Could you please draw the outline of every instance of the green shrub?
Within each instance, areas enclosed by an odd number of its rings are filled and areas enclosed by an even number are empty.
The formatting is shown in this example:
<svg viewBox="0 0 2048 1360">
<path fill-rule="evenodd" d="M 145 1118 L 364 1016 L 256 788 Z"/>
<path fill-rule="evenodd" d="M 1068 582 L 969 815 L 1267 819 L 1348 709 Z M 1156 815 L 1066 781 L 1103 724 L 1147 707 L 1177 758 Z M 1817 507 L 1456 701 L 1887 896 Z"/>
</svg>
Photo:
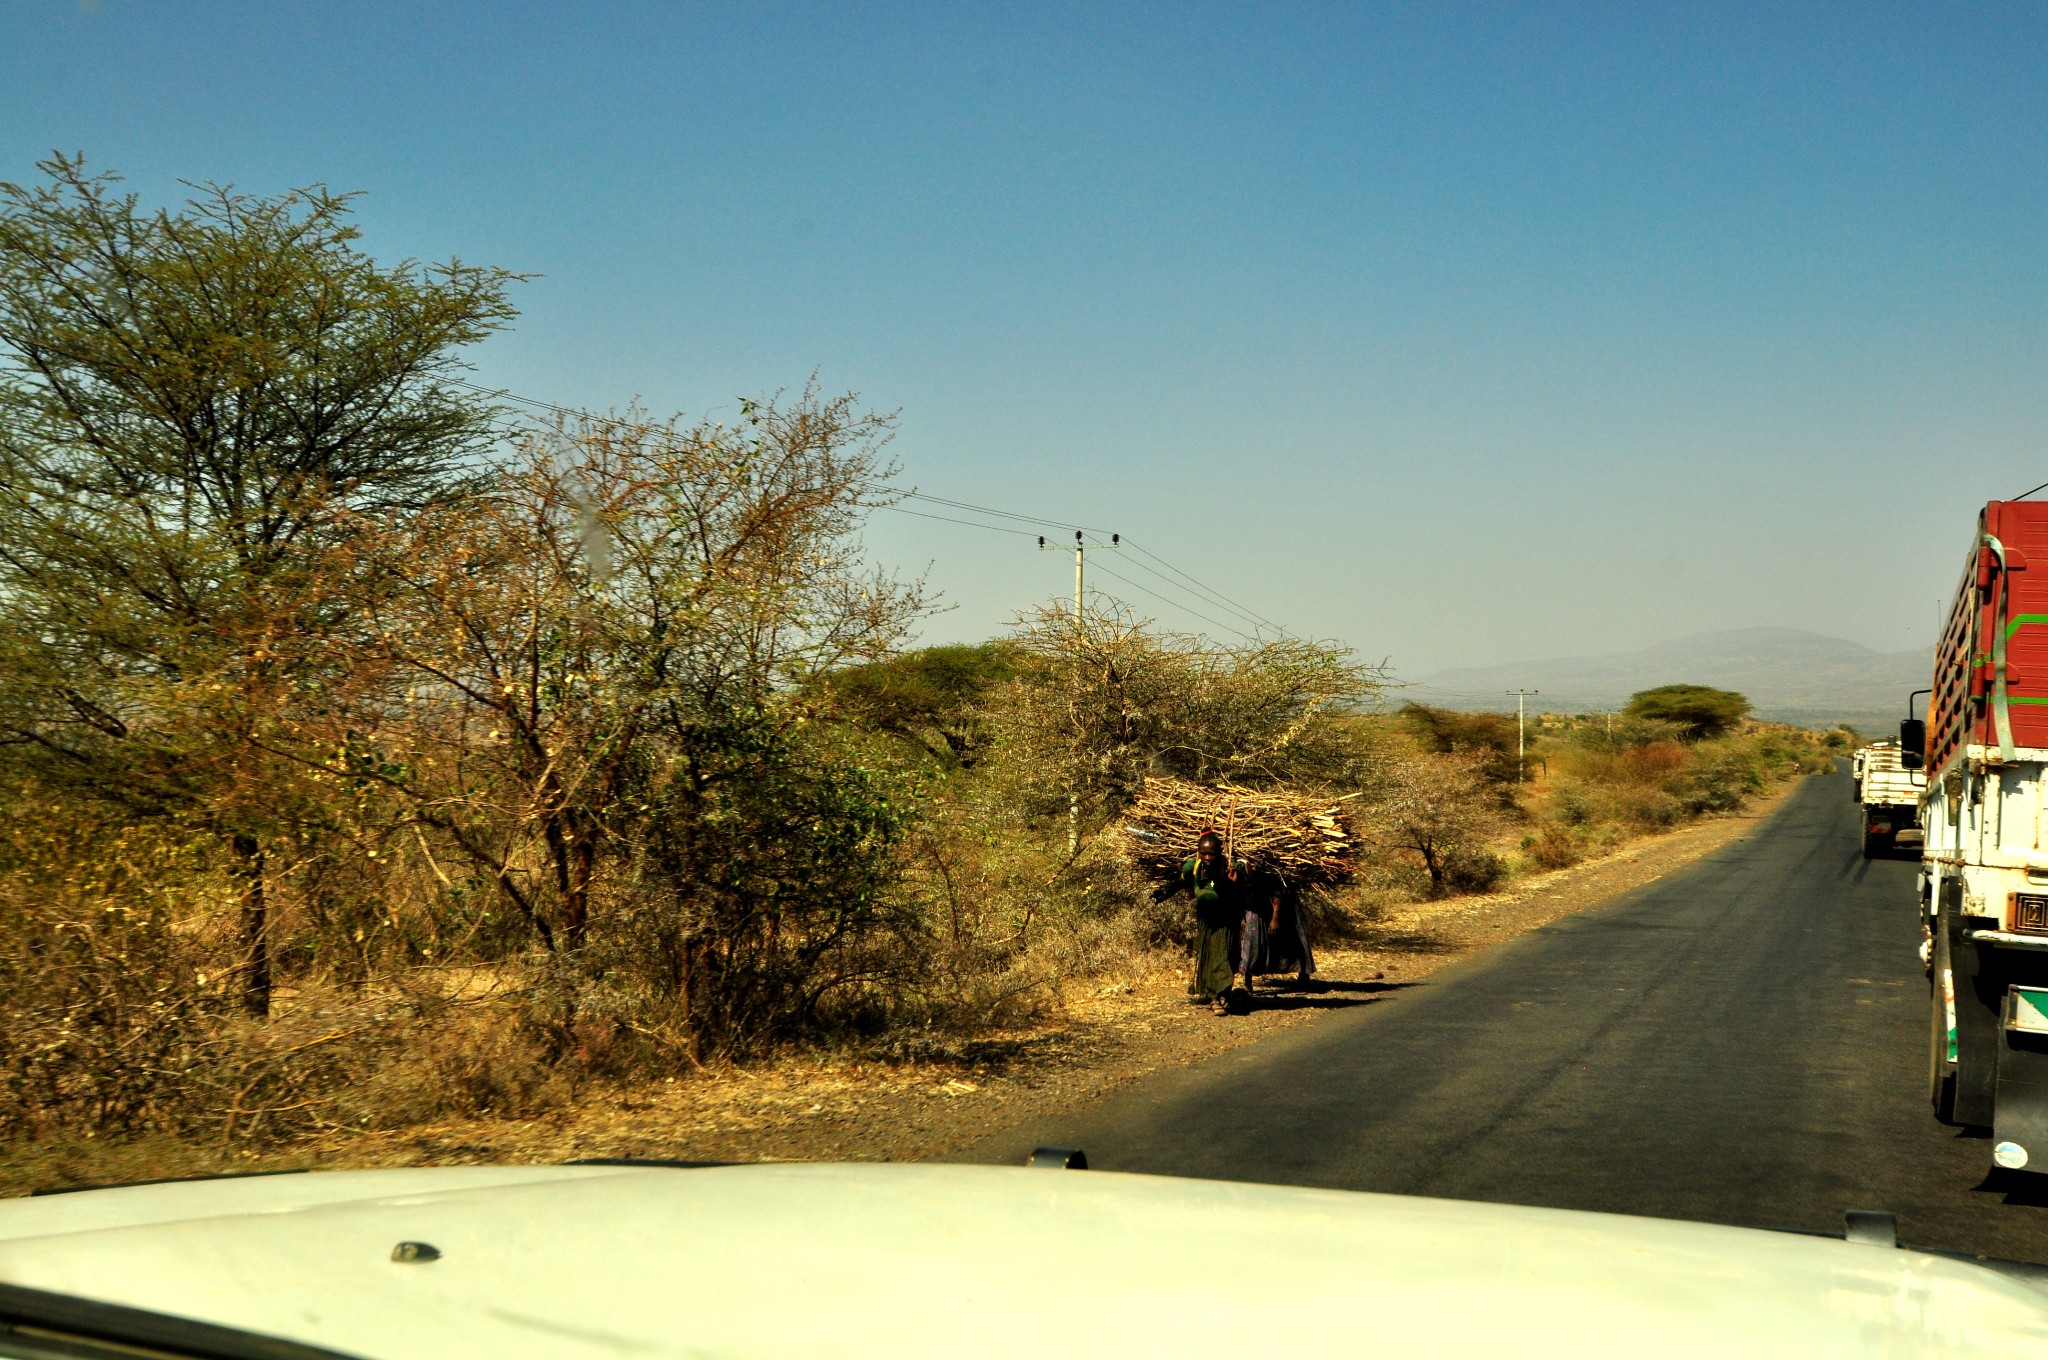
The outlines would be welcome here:
<svg viewBox="0 0 2048 1360">
<path fill-rule="evenodd" d="M 1739 809 L 1749 797 L 1765 790 L 1764 762 L 1755 756 L 1735 750 L 1706 752 L 1683 777 L 1673 781 L 1671 791 L 1690 813 L 1731 812 Z"/>
<path fill-rule="evenodd" d="M 1631 787 L 1616 790 L 1614 805 L 1618 820 L 1634 828 L 1645 831 L 1665 830 L 1675 825 L 1687 816 L 1688 809 L 1684 801 L 1661 787 L 1646 788 Z"/>
<path fill-rule="evenodd" d="M 1583 847 L 1568 825 L 1558 821 L 1545 821 L 1536 832 L 1524 838 L 1522 848 L 1525 858 L 1533 867 L 1543 870 L 1555 870 L 1565 868 L 1577 863 L 1583 858 Z"/>
<path fill-rule="evenodd" d="M 1559 780 L 1551 796 L 1552 813 L 1566 825 L 1576 827 L 1589 826 L 1599 819 L 1600 803 L 1589 786 L 1583 781 L 1568 778 Z"/>
<path fill-rule="evenodd" d="M 1566 740 L 1574 747 L 1588 750 L 1615 751 L 1631 747 L 1678 740 L 1685 733 L 1682 726 L 1672 722 L 1623 714 L 1595 714 L 1575 719 L 1567 731 Z"/>
<path fill-rule="evenodd" d="M 1507 865 L 1501 857 L 1488 850 L 1460 847 L 1446 856 L 1442 877 L 1445 895 L 1483 893 L 1493 890 L 1507 876 Z"/>
</svg>

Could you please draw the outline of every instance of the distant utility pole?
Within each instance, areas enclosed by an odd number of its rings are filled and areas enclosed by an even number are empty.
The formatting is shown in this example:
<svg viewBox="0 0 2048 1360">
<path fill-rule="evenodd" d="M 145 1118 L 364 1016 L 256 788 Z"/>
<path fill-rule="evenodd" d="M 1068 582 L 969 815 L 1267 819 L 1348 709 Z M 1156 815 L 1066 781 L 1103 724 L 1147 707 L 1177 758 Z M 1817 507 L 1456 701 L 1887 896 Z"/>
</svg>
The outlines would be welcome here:
<svg viewBox="0 0 2048 1360">
<path fill-rule="evenodd" d="M 1082 531 L 1076 530 L 1074 536 L 1075 574 L 1074 609 L 1073 616 L 1077 630 L 1082 622 L 1083 606 L 1085 552 L 1091 547 L 1097 549 L 1120 547 L 1120 534 L 1114 532 L 1107 543 L 1098 542 L 1093 544 L 1085 543 Z M 1050 544 L 1042 534 L 1037 538 L 1040 551 L 1063 551 L 1062 545 Z"/>
<path fill-rule="evenodd" d="M 1540 691 L 1521 689 L 1504 692 L 1517 700 L 1518 772 L 1518 784 L 1525 778 L 1525 703 L 1526 697 L 1537 695 Z"/>
<path fill-rule="evenodd" d="M 1085 543 L 1083 532 L 1077 529 L 1074 534 L 1075 576 L 1073 611 L 1074 636 L 1077 655 L 1080 646 L 1083 621 L 1085 554 L 1089 547 L 1100 548 L 1120 548 L 1120 534 L 1113 532 L 1108 543 Z M 1078 853 L 1080 824 L 1078 786 L 1070 786 L 1068 854 L 1070 858 Z M 1061 550 L 1060 545 L 1049 545 L 1042 534 L 1037 540 L 1040 551 Z"/>
</svg>

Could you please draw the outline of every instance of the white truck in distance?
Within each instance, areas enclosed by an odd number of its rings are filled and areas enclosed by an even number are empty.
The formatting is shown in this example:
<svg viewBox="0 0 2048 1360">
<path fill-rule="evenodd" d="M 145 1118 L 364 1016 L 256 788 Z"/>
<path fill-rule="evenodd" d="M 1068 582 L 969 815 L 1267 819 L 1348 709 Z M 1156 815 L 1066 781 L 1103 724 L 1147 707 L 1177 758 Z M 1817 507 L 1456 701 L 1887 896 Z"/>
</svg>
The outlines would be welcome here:
<svg viewBox="0 0 2048 1360">
<path fill-rule="evenodd" d="M 1851 760 L 1856 797 L 1862 808 L 1862 853 L 1867 860 L 1903 847 L 1919 848 L 1923 837 L 1918 808 L 1927 786 L 1924 770 L 1904 768 L 1899 741 L 1876 742 L 1857 751 Z"/>
</svg>

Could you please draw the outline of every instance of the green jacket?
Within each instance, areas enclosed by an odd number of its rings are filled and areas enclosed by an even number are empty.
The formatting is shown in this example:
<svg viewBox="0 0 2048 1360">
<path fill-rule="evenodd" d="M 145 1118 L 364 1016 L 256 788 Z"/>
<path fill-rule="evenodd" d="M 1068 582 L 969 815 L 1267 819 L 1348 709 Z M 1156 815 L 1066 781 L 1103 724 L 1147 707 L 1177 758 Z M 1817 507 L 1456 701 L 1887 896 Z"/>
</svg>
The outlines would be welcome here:
<svg viewBox="0 0 2048 1360">
<path fill-rule="evenodd" d="M 1205 877 L 1198 857 L 1191 857 L 1182 864 L 1177 889 L 1184 888 L 1193 895 L 1197 919 L 1213 924 L 1234 923 L 1244 911 L 1255 909 L 1252 873 L 1243 860 L 1233 857 L 1231 863 L 1236 873 L 1230 876 Z"/>
</svg>

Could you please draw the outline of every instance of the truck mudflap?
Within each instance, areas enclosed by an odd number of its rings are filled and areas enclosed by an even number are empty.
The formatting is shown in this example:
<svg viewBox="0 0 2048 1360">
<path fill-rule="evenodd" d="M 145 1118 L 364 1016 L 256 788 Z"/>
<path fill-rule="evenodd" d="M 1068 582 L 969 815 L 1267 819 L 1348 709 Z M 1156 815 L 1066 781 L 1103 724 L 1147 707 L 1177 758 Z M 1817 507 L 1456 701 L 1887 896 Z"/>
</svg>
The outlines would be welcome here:
<svg viewBox="0 0 2048 1360">
<path fill-rule="evenodd" d="M 1993 1161 L 2004 1170 L 2048 1173 L 2048 988 L 2013 985 L 2006 992 L 2001 1025 L 2002 1037 L 1997 1060 L 1996 1112 L 1993 1127 Z"/>
<path fill-rule="evenodd" d="M 2005 997 L 2003 971 L 1994 948 L 1969 939 L 1971 920 L 1960 913 L 1959 902 L 1945 905 L 1936 950 L 1936 968 L 1949 970 L 1948 989 L 1937 988 L 1937 998 L 1944 994 L 1954 997 L 1954 1087 L 1953 1122 L 1963 1126 L 1992 1127 L 1998 1092 L 1998 1059 L 2003 1046 L 2001 1020 Z M 1960 899 L 1960 884 L 1953 884 L 1944 896 Z M 2044 1164 L 2048 1164 L 2048 1142 L 2041 1145 Z"/>
</svg>

